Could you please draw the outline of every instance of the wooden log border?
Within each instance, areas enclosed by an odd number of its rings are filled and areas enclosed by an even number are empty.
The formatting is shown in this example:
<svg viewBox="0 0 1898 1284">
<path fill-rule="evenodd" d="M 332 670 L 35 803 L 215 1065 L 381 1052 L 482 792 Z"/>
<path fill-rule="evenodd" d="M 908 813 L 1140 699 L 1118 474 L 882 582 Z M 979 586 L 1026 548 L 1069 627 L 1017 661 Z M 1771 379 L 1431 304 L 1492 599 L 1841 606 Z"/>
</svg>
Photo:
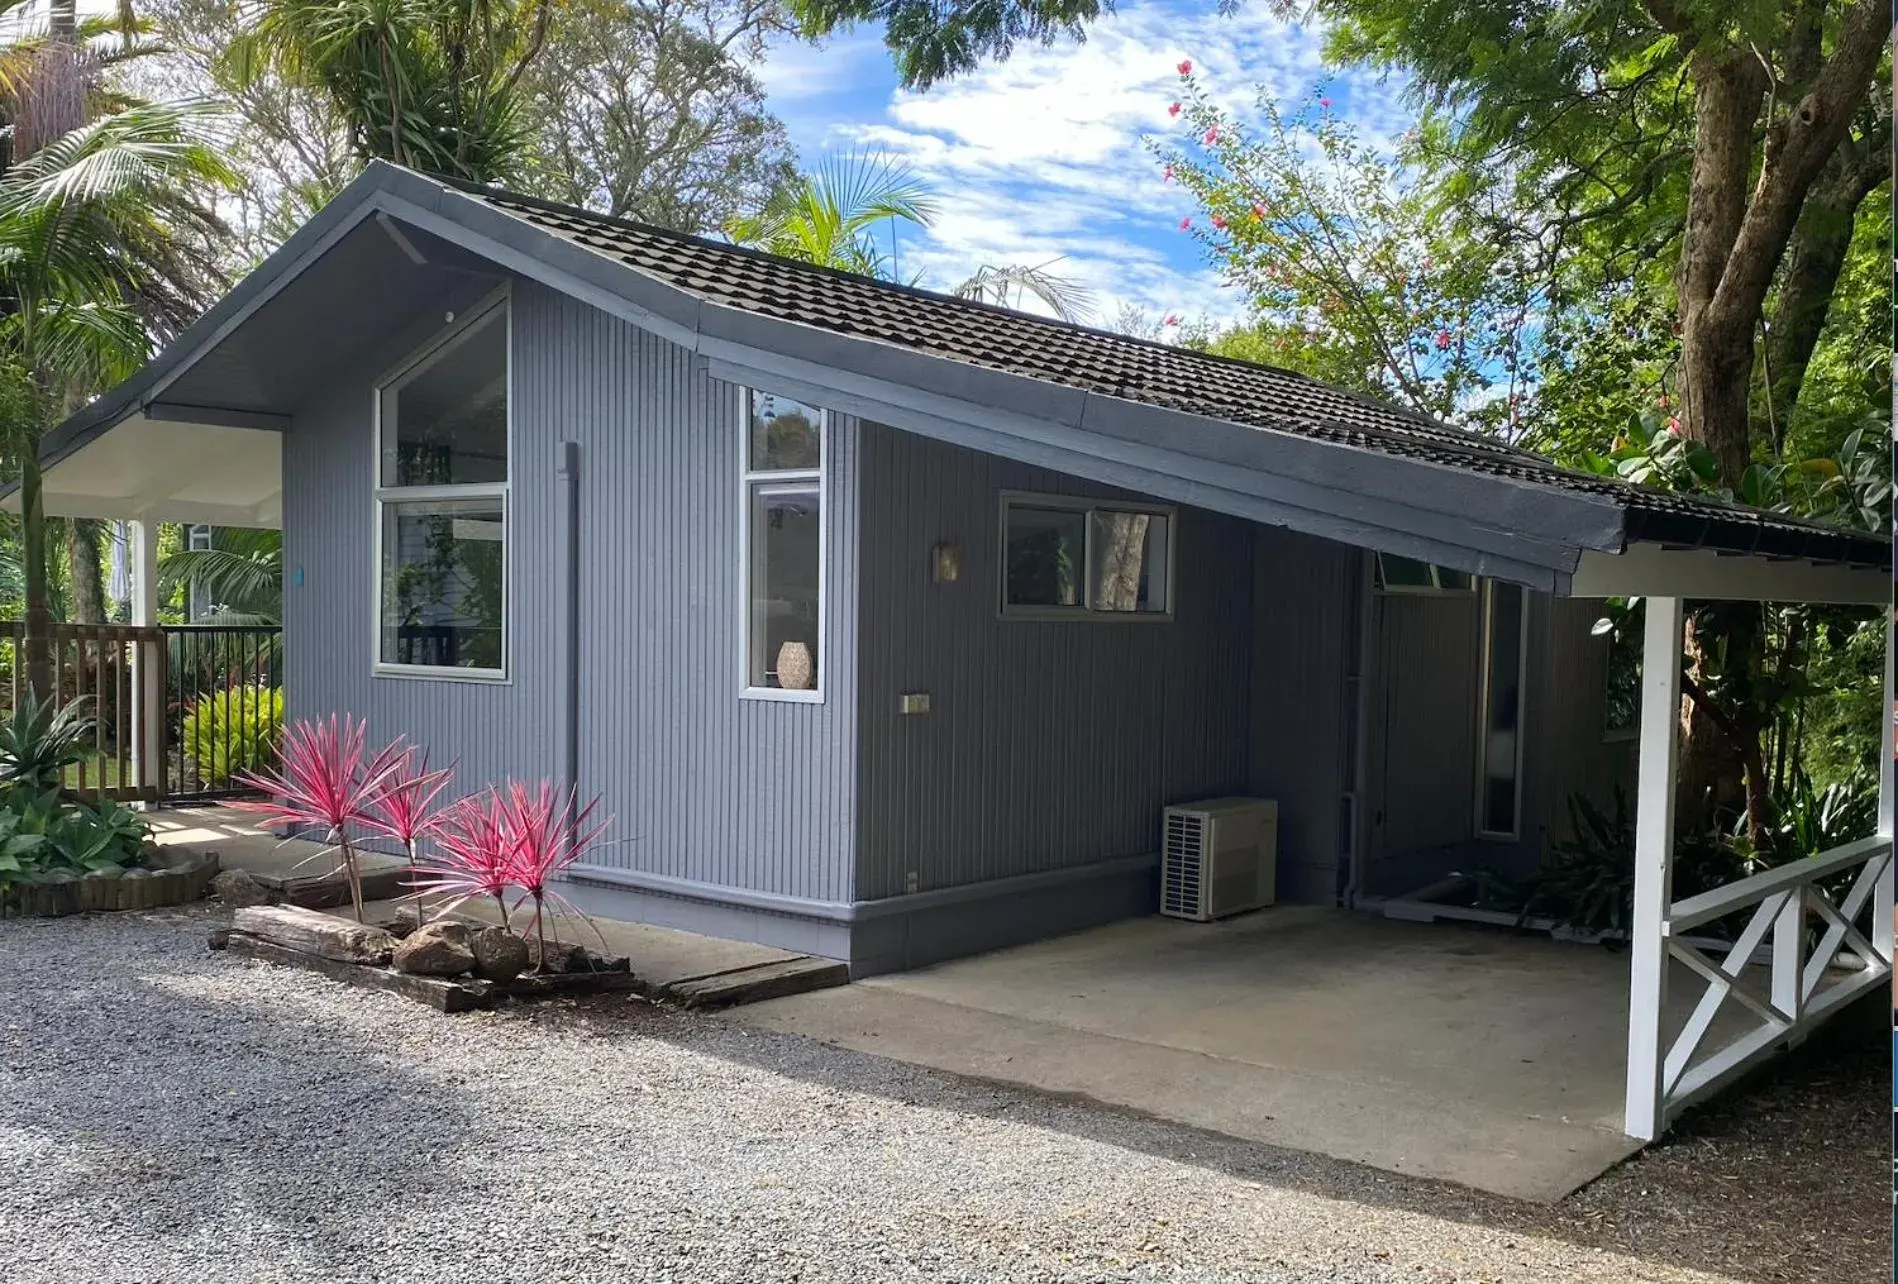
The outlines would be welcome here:
<svg viewBox="0 0 1898 1284">
<path fill-rule="evenodd" d="M 221 866 L 216 853 L 188 854 L 188 862 L 150 875 L 97 878 L 81 877 L 66 883 L 21 883 L 0 891 L 0 917 L 62 917 L 80 913 L 142 911 L 190 903 L 203 899 Z"/>
</svg>

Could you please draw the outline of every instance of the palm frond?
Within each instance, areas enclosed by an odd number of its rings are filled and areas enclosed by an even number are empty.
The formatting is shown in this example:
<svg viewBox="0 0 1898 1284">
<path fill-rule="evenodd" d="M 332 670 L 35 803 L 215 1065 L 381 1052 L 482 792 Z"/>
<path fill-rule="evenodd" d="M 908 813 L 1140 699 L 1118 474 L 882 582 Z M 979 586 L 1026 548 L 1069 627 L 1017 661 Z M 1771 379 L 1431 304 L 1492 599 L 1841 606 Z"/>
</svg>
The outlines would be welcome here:
<svg viewBox="0 0 1898 1284">
<path fill-rule="evenodd" d="M 1024 292 L 1041 300 L 1061 319 L 1073 323 L 1083 323 L 1093 315 L 1093 293 L 1089 288 L 1072 279 L 1051 272 L 1044 266 L 1016 265 L 1002 267 L 984 266 L 951 291 L 959 297 L 1014 306 Z"/>
</svg>

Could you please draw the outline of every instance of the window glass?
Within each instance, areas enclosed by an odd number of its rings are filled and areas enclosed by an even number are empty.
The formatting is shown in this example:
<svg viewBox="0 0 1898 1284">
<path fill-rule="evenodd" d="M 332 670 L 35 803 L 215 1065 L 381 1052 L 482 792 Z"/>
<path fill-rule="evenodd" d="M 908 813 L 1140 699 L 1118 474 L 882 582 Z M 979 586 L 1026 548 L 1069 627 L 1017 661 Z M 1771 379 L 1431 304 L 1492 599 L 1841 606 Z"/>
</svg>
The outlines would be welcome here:
<svg viewBox="0 0 1898 1284">
<path fill-rule="evenodd" d="M 1117 612 L 1164 612 L 1167 608 L 1166 576 L 1168 520 L 1164 515 L 1101 508 L 1089 512 L 1089 602 L 1094 610 Z"/>
<path fill-rule="evenodd" d="M 507 445 L 507 330 L 505 309 L 496 309 L 386 388 L 382 395 L 381 485 L 386 486 L 439 486 L 506 482 L 508 472 Z"/>
<path fill-rule="evenodd" d="M 749 599 L 750 657 L 748 683 L 754 687 L 812 691 L 818 687 L 821 542 L 821 502 L 817 483 L 755 484 L 749 488 Z"/>
<path fill-rule="evenodd" d="M 749 393 L 749 470 L 756 471 L 814 470 L 821 466 L 822 432 L 822 410 L 789 398 L 754 390 Z"/>
<path fill-rule="evenodd" d="M 503 662 L 505 508 L 501 498 L 416 501 L 389 500 L 383 504 L 381 658 L 385 663 L 500 670 Z"/>
<path fill-rule="evenodd" d="M 1082 608 L 1082 574 L 1086 563 L 1087 513 L 1084 509 L 1041 508 L 1011 503 L 1007 508 L 1005 551 L 1005 603 L 1013 607 Z"/>
<path fill-rule="evenodd" d="M 1519 586 L 1493 581 L 1489 583 L 1486 636 L 1480 816 L 1480 829 L 1487 834 L 1514 836 L 1518 833 L 1519 785 L 1518 777 L 1523 665 L 1523 591 Z"/>
<path fill-rule="evenodd" d="M 1431 566 L 1423 562 L 1391 554 L 1378 554 L 1383 585 L 1387 588 L 1431 588 L 1435 586 Z"/>
</svg>

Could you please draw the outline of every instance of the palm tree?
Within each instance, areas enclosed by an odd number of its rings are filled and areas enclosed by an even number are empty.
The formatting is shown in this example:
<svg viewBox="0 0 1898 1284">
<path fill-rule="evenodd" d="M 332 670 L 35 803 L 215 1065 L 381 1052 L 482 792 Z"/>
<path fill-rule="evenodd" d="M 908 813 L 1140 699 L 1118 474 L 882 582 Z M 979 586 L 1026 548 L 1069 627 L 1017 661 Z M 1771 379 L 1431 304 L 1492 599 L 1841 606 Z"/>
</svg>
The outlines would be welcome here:
<svg viewBox="0 0 1898 1284">
<path fill-rule="evenodd" d="M 354 150 L 362 159 L 380 158 L 418 170 L 474 182 L 495 182 L 517 170 L 529 127 L 522 111 L 521 78 L 545 47 L 555 0 L 262 0 L 250 25 L 227 51 L 227 69 L 240 90 L 272 68 L 287 82 L 324 95 L 346 124 Z"/>
<path fill-rule="evenodd" d="M 159 564 L 158 589 L 161 600 L 193 586 L 202 591 L 217 610 L 206 622 L 227 625 L 275 625 L 281 623 L 282 597 L 282 532 L 276 529 L 214 528 L 210 548 L 177 550 L 164 557 Z"/>
<path fill-rule="evenodd" d="M 758 212 L 730 220 L 726 231 L 733 241 L 784 257 L 883 279 L 894 279 L 894 224 L 902 222 L 926 228 L 935 214 L 935 200 L 908 168 L 883 155 L 829 157 L 812 173 L 776 190 Z M 878 227 L 891 224 L 891 254 L 887 258 L 875 238 Z"/>
<path fill-rule="evenodd" d="M 183 242 L 199 239 L 216 221 L 195 194 L 208 186 L 228 186 L 234 179 L 203 132 L 211 110 L 202 103 L 136 105 L 57 137 L 0 176 L 0 363 L 18 387 L 0 400 L 6 439 L 19 458 L 25 590 L 25 662 L 30 688 L 43 694 L 53 691 L 46 578 L 45 518 L 38 454 L 38 436 L 84 393 L 127 377 L 148 355 L 151 335 L 190 314 L 200 282 L 190 274 L 195 254 Z"/>
<path fill-rule="evenodd" d="M 827 158 L 815 172 L 777 190 L 758 212 L 730 220 L 725 230 L 733 242 L 789 258 L 890 281 L 899 280 L 895 241 L 898 223 L 926 230 L 937 212 L 934 196 L 906 166 L 883 155 L 871 155 Z M 1065 321 L 1084 321 L 1090 312 L 1091 292 L 1076 282 L 1055 274 L 1045 265 L 984 266 L 950 291 L 958 296 L 1017 308 L 1029 295 L 1039 299 Z M 877 239 L 877 231 L 887 225 L 890 247 L 887 255 Z"/>
</svg>

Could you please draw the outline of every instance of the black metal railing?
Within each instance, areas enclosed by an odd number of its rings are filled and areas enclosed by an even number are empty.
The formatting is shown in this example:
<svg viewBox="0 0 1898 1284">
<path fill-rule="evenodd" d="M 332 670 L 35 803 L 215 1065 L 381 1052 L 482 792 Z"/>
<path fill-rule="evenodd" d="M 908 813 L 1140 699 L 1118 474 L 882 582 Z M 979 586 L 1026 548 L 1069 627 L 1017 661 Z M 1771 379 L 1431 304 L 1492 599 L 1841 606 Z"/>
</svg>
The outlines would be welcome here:
<svg viewBox="0 0 1898 1284">
<path fill-rule="evenodd" d="M 246 792 L 236 775 L 273 766 L 283 727 L 283 646 L 281 629 L 275 626 L 195 625 L 166 627 L 166 767 L 163 794 L 168 801 L 210 800 Z"/>
</svg>

